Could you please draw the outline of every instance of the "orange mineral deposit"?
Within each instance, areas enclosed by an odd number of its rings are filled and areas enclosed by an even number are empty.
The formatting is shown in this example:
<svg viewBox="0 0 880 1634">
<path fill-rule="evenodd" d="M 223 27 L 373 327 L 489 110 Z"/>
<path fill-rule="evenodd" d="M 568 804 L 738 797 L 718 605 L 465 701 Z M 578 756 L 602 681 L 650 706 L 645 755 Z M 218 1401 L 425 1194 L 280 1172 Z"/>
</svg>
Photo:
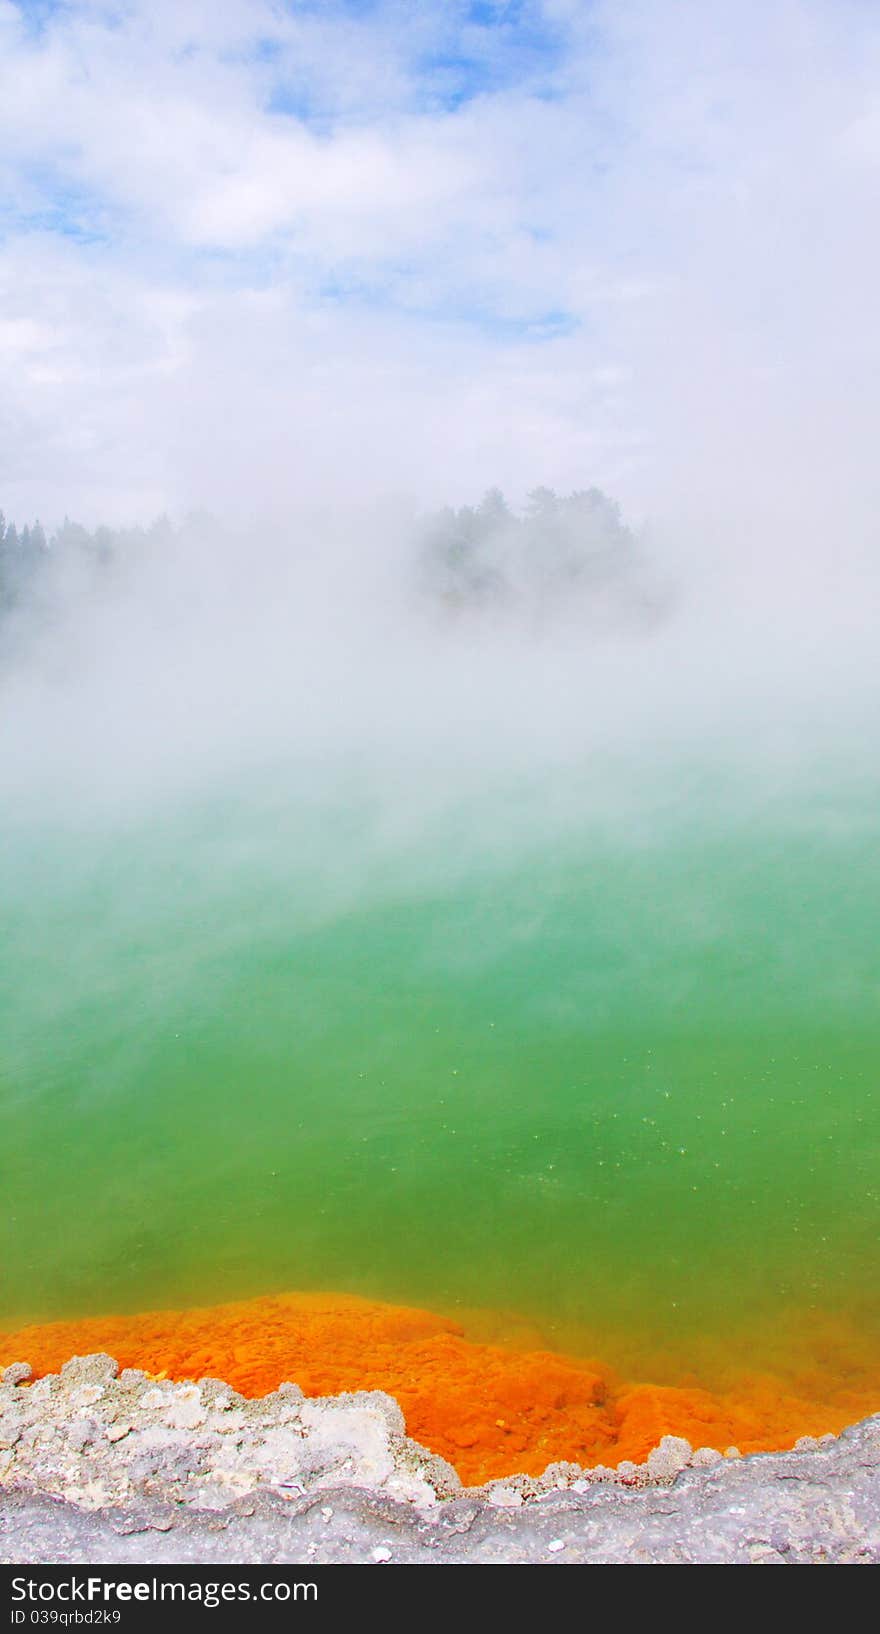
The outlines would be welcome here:
<svg viewBox="0 0 880 1634">
<path fill-rule="evenodd" d="M 182 1311 L 156 1311 L 36 1325 L 0 1334 L 0 1364 L 26 1359 L 38 1377 L 57 1370 L 72 1355 L 105 1350 L 125 1366 L 176 1379 L 221 1378 L 247 1397 L 257 1397 L 294 1380 L 309 1397 L 372 1388 L 389 1392 L 401 1404 L 409 1435 L 451 1463 L 469 1485 L 518 1472 L 540 1475 L 549 1463 L 564 1460 L 588 1466 L 643 1460 L 664 1434 L 722 1451 L 735 1444 L 743 1453 L 789 1447 L 801 1436 L 836 1432 L 880 1406 L 880 1372 L 866 1366 L 850 1377 L 820 1367 L 786 1380 L 767 1374 L 732 1374 L 722 1391 L 623 1379 L 601 1361 L 477 1340 L 451 1317 L 337 1293 L 295 1293 Z"/>
</svg>

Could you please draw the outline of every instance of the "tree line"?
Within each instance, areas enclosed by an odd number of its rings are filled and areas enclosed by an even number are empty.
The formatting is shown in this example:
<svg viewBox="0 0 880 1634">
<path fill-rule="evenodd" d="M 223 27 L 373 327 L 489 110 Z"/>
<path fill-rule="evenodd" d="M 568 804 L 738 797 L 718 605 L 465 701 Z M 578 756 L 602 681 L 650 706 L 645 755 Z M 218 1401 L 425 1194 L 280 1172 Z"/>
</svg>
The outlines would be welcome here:
<svg viewBox="0 0 880 1634">
<path fill-rule="evenodd" d="M 499 488 L 491 488 L 476 505 L 444 506 L 409 523 L 411 586 L 419 598 L 449 615 L 511 610 L 541 616 L 561 606 L 589 612 L 590 606 L 606 608 L 611 604 L 643 614 L 658 611 L 662 602 L 646 568 L 635 535 L 622 517 L 619 505 L 596 486 L 561 495 L 546 487 L 537 487 L 518 511 L 509 505 Z M 172 574 L 174 547 L 185 540 L 188 528 L 224 530 L 203 515 L 177 527 L 163 516 L 147 528 L 86 528 L 67 519 L 49 536 L 38 520 L 19 527 L 0 512 L 0 628 L 14 624 L 16 614 L 43 613 L 73 590 L 90 593 L 135 559 L 161 551 Z"/>
<path fill-rule="evenodd" d="M 587 598 L 625 587 L 634 588 L 640 573 L 639 553 L 633 532 L 623 521 L 619 506 L 596 486 L 561 496 L 545 486 L 531 491 L 521 512 L 514 512 L 498 488 L 491 488 L 477 506 L 446 507 L 423 520 L 419 533 L 419 564 L 423 587 L 452 607 L 502 607 L 513 603 L 537 608 L 576 596 Z"/>
</svg>

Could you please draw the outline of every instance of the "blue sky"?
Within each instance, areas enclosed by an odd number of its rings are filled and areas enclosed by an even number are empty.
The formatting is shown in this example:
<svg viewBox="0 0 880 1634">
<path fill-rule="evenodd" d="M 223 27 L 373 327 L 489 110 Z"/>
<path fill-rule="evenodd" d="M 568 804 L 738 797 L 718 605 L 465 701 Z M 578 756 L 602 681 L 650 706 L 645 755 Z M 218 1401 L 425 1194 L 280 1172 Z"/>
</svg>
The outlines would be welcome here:
<svg viewBox="0 0 880 1634">
<path fill-rule="evenodd" d="M 334 485 L 343 442 L 348 485 L 465 497 L 487 485 L 605 485 L 642 508 L 665 504 L 687 476 L 695 493 L 750 459 L 780 486 L 804 465 L 801 402 L 821 381 L 821 445 L 860 450 L 862 433 L 840 434 L 843 359 L 859 379 L 859 401 L 873 402 L 871 386 L 880 16 L 856 0 L 676 0 L 498 0 L 330 0 L 281 4 L 276 0 L 0 0 L 0 367 L 8 384 L 0 404 L 0 483 L 6 508 L 128 515 L 207 502 L 217 487 L 235 507 L 256 489 L 281 506 L 294 487 Z"/>
<path fill-rule="evenodd" d="M 241 9 L 230 30 L 200 33 L 196 16 L 186 28 L 186 5 L 179 8 L 184 24 L 169 38 L 164 68 L 189 62 L 196 72 L 212 65 L 251 73 L 254 113 L 278 116 L 326 137 L 344 127 L 420 115 L 453 115 L 475 101 L 517 92 L 539 100 L 556 97 L 567 60 L 568 33 L 563 19 L 552 16 L 538 0 L 451 0 L 414 7 L 405 0 L 291 0 L 283 5 L 256 2 Z M 76 0 L 8 0 L 7 10 L 21 15 L 24 38 L 47 52 L 63 41 L 69 48 L 71 70 L 88 76 L 90 51 L 113 36 L 145 44 L 137 18 L 149 19 L 149 8 L 120 0 L 79 5 Z M 32 223 L 52 223 L 57 230 L 93 236 L 97 219 L 112 202 L 82 183 L 73 188 L 68 181 L 74 155 L 64 142 L 53 163 L 49 155 L 38 165 L 22 165 L 22 176 L 36 204 L 23 218 Z M 345 69 L 365 45 L 386 73 L 349 76 Z M 119 231 L 124 230 L 124 201 L 120 201 Z M 334 39 L 340 44 L 334 72 Z"/>
</svg>

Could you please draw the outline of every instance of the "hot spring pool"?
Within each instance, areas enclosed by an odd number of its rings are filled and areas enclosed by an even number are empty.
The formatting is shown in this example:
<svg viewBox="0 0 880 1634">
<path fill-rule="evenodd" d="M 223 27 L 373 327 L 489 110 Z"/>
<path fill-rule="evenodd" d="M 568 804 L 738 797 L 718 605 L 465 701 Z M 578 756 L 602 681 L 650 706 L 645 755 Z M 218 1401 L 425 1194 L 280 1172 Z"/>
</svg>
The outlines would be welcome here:
<svg viewBox="0 0 880 1634">
<path fill-rule="evenodd" d="M 323 794 L 310 782 L 72 822 L 61 812 L 6 829 L 3 849 L 2 1226 L 0 1330 L 64 1319 L 216 1304 L 283 1292 L 332 1291 L 444 1314 L 475 1339 L 601 1358 L 623 1378 L 723 1390 L 741 1369 L 810 1388 L 880 1394 L 880 1302 L 877 1295 L 880 1117 L 880 869 L 875 791 L 858 784 L 729 807 L 721 792 L 618 810 L 513 787 L 425 812 L 345 786 Z"/>
</svg>

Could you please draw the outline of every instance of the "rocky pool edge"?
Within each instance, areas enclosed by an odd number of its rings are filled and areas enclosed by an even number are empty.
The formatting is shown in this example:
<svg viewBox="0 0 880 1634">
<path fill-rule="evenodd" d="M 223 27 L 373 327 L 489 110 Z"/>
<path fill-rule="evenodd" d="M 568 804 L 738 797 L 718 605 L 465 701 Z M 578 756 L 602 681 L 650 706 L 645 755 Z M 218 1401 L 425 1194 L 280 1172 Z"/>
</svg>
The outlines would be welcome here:
<svg viewBox="0 0 880 1634">
<path fill-rule="evenodd" d="M 180 1383 L 119 1367 L 110 1355 L 72 1357 L 59 1371 L 31 1383 L 27 1363 L 14 1363 L 0 1376 L 0 1563 L 374 1563 L 714 1563 L 771 1564 L 880 1563 L 880 1413 L 834 1437 L 802 1438 L 793 1451 L 739 1457 L 665 1436 L 643 1464 L 591 1469 L 552 1463 L 539 1478 L 517 1475 L 466 1488 L 450 1465 L 408 1437 L 400 1405 L 383 1391 L 308 1398 L 292 1383 L 256 1400 L 240 1396 L 219 1378 Z"/>
</svg>

